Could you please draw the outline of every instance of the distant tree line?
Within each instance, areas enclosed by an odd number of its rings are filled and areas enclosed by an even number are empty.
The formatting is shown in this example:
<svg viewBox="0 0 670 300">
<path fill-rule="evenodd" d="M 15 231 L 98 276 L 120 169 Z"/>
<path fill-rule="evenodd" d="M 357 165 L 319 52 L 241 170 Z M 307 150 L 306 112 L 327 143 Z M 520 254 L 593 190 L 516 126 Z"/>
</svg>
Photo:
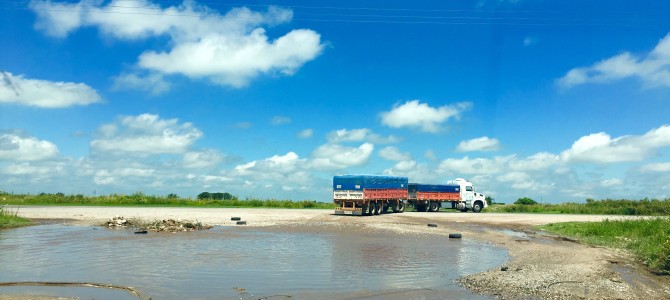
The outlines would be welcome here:
<svg viewBox="0 0 670 300">
<path fill-rule="evenodd" d="M 231 194 L 227 192 L 220 193 L 220 192 L 211 193 L 209 192 L 203 192 L 199 194 L 198 193 L 197 199 L 200 200 L 238 200 L 237 196 Z"/>
</svg>

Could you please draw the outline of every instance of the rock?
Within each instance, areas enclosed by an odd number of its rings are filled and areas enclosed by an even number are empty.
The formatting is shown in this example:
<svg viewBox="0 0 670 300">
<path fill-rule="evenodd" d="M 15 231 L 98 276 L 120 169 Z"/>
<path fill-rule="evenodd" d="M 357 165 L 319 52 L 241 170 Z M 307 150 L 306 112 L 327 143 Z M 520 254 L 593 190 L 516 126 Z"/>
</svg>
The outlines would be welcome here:
<svg viewBox="0 0 670 300">
<path fill-rule="evenodd" d="M 501 271 L 508 271 L 509 268 L 507 266 L 503 266 L 502 268 L 501 266 Z"/>
</svg>

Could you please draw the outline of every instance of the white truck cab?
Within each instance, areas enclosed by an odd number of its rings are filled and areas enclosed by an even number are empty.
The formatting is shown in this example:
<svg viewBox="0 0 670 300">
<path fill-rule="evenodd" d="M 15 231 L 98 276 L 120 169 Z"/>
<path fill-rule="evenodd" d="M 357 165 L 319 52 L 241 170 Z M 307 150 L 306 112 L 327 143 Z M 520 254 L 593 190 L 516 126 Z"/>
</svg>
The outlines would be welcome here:
<svg viewBox="0 0 670 300">
<path fill-rule="evenodd" d="M 456 208 L 463 212 L 470 210 L 474 212 L 479 212 L 488 206 L 485 198 L 485 194 L 477 193 L 475 186 L 470 182 L 462 178 L 458 178 L 454 180 L 448 181 L 448 184 L 455 185 L 459 185 L 460 187 L 461 198 L 462 202 L 458 204 Z"/>
</svg>

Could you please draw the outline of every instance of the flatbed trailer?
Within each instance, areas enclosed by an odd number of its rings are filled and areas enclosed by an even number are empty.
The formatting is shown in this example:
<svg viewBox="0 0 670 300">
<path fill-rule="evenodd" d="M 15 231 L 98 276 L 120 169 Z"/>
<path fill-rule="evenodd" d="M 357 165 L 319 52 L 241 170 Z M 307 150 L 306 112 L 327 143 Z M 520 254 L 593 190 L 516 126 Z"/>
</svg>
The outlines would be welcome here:
<svg viewBox="0 0 670 300">
<path fill-rule="evenodd" d="M 335 210 L 335 214 L 364 215 L 378 215 L 383 213 L 387 213 L 390 209 L 394 212 L 399 213 L 403 212 L 407 203 L 408 195 L 408 177 L 373 175 L 343 175 L 333 177 L 333 202 L 338 205 Z"/>
</svg>

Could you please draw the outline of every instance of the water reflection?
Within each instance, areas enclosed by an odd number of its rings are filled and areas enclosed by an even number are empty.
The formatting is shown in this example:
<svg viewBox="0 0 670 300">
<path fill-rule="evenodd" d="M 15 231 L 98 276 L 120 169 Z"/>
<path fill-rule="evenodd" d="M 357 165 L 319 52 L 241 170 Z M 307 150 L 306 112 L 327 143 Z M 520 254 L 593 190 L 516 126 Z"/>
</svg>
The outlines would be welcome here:
<svg viewBox="0 0 670 300">
<path fill-rule="evenodd" d="M 223 299 L 256 298 L 274 295 L 294 295 L 293 299 L 312 299 L 316 296 L 339 298 L 380 292 L 428 289 L 444 292 L 467 293 L 452 282 L 461 275 L 478 272 L 504 262 L 506 255 L 502 249 L 468 241 L 454 240 L 439 236 L 421 237 L 404 235 L 400 236 L 385 232 L 348 234 L 325 230 L 319 233 L 245 227 L 218 227 L 205 231 L 185 233 L 150 233 L 146 235 L 136 235 L 130 230 L 117 230 L 93 227 L 72 227 L 60 225 L 42 225 L 16 229 L 0 231 L 0 281 L 55 281 L 96 282 L 134 287 L 156 299 Z M 107 296 L 102 292 L 94 299 L 118 299 L 118 294 Z M 8 293 L 6 288 L 0 288 L 0 293 Z"/>
</svg>

